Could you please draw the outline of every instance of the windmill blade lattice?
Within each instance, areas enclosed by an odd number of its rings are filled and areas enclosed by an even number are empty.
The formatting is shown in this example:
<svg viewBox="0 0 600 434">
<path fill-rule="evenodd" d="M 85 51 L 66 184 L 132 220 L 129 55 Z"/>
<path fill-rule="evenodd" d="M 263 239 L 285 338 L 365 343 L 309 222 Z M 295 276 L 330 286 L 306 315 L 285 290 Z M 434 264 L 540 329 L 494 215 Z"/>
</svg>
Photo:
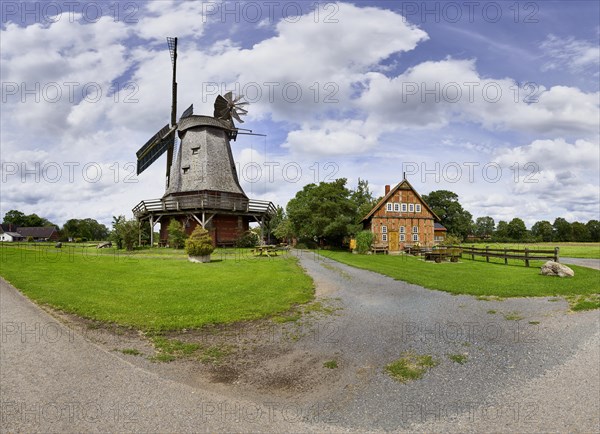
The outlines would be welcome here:
<svg viewBox="0 0 600 434">
<path fill-rule="evenodd" d="M 234 99 L 231 91 L 222 96 L 220 94 L 215 101 L 215 111 L 214 116 L 220 119 L 227 120 L 232 120 L 234 119 L 241 123 L 245 122 L 240 118 L 249 112 L 241 106 L 250 104 L 247 102 L 241 101 L 244 95 L 240 95 Z"/>
</svg>

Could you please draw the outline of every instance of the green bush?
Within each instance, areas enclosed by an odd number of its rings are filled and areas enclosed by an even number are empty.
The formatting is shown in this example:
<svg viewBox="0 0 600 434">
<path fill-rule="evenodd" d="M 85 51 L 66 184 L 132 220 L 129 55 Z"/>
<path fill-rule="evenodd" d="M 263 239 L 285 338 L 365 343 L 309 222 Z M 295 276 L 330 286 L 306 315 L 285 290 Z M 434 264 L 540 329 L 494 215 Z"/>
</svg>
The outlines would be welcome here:
<svg viewBox="0 0 600 434">
<path fill-rule="evenodd" d="M 371 247 L 374 237 L 373 232 L 365 230 L 358 233 L 356 237 L 356 251 L 360 254 L 365 254 L 370 251 Z"/>
<path fill-rule="evenodd" d="M 258 235 L 254 232 L 250 231 L 245 231 L 236 241 L 236 247 L 241 248 L 248 248 L 257 247 L 259 239 Z"/>
<path fill-rule="evenodd" d="M 201 256 L 210 255 L 214 250 L 212 239 L 209 234 L 208 231 L 200 226 L 197 226 L 194 230 L 190 236 L 185 242 L 185 247 L 186 253 L 190 256 Z"/>
<path fill-rule="evenodd" d="M 32 236 L 28 236 L 26 240 L 29 243 L 34 242 L 34 238 Z"/>
<path fill-rule="evenodd" d="M 186 239 L 186 235 L 183 226 L 178 220 L 172 219 L 169 224 L 167 229 L 168 233 L 168 238 L 170 247 L 177 249 L 183 248 Z"/>
<path fill-rule="evenodd" d="M 459 237 L 451 234 L 447 234 L 443 243 L 441 244 L 445 245 L 450 246 L 450 245 L 457 246 L 461 244 L 463 240 Z"/>
</svg>

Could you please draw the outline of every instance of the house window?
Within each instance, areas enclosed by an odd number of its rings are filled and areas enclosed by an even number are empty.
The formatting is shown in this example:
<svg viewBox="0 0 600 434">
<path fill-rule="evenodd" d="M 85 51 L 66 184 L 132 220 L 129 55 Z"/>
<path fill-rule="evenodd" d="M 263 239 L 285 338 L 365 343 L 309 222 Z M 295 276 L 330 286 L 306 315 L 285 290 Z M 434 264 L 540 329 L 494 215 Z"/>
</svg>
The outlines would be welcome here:
<svg viewBox="0 0 600 434">
<path fill-rule="evenodd" d="M 400 226 L 400 232 L 401 234 L 405 233 L 405 226 Z"/>
<path fill-rule="evenodd" d="M 386 211 L 390 212 L 393 211 L 393 204 L 391 203 L 387 203 L 386 206 Z"/>
<path fill-rule="evenodd" d="M 414 212 L 414 204 L 410 203 L 412 204 L 409 204 L 409 212 Z"/>
<path fill-rule="evenodd" d="M 405 234 L 403 233 L 401 233 L 399 237 L 400 237 L 400 241 L 403 242 L 405 241 Z"/>
<path fill-rule="evenodd" d="M 382 234 L 387 234 L 388 230 L 387 232 L 387 226 L 383 225 L 382 224 L 381 229 Z"/>
<path fill-rule="evenodd" d="M 382 235 L 382 241 L 386 242 L 388 241 L 388 237 L 386 233 L 385 233 L 383 234 Z"/>
<path fill-rule="evenodd" d="M 417 241 L 419 241 L 419 236 L 416 232 L 414 235 L 413 233 L 412 240 L 416 242 Z"/>
<path fill-rule="evenodd" d="M 416 204 L 415 207 L 415 211 L 418 213 L 422 212 L 421 211 L 421 204 Z"/>
<path fill-rule="evenodd" d="M 394 212 L 399 212 L 400 210 L 400 204 L 398 203 L 394 203 Z"/>
<path fill-rule="evenodd" d="M 407 212 L 407 205 L 406 203 L 402 203 L 401 206 L 402 212 Z"/>
<path fill-rule="evenodd" d="M 418 229 L 419 229 L 418 226 L 413 226 L 412 231 L 413 233 L 417 233 L 419 232 Z"/>
</svg>

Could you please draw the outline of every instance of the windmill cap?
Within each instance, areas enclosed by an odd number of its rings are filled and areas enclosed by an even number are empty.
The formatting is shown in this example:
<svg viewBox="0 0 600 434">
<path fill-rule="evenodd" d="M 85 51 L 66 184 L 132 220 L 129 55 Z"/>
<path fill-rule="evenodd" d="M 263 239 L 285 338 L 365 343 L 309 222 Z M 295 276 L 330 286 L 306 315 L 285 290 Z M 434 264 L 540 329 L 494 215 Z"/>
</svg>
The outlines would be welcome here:
<svg viewBox="0 0 600 434">
<path fill-rule="evenodd" d="M 215 118 L 210 116 L 200 115 L 191 115 L 180 120 L 178 127 L 178 131 L 182 132 L 188 129 L 195 127 L 210 127 L 217 128 L 228 131 L 235 130 L 235 128 L 229 122 L 221 120 Z"/>
</svg>

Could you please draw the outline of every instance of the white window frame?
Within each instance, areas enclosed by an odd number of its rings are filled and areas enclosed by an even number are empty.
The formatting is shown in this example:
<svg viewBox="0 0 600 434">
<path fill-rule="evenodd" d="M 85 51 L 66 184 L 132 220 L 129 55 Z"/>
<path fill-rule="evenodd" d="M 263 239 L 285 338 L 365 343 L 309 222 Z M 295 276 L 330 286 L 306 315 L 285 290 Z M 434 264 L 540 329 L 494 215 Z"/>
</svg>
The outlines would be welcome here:
<svg viewBox="0 0 600 434">
<path fill-rule="evenodd" d="M 387 233 L 383 233 L 381 237 L 382 237 L 382 241 L 385 242 L 389 241 L 388 240 L 388 236 Z"/>
<path fill-rule="evenodd" d="M 400 212 L 400 204 L 398 203 L 394 203 L 394 212 Z"/>
<path fill-rule="evenodd" d="M 382 225 L 381 228 L 381 233 L 383 234 L 387 234 L 388 232 L 387 227 L 386 225 Z"/>
<path fill-rule="evenodd" d="M 412 237 L 412 239 L 414 242 L 418 242 L 419 241 L 419 237 L 418 233 L 414 233 Z"/>
<path fill-rule="evenodd" d="M 405 226 L 400 226 L 400 229 L 399 230 L 401 234 L 404 234 L 405 232 Z"/>
<path fill-rule="evenodd" d="M 412 233 L 418 233 L 419 231 L 419 227 L 417 226 L 413 226 L 412 229 Z"/>
<path fill-rule="evenodd" d="M 404 242 L 406 238 L 404 233 L 401 233 L 399 237 L 400 237 L 400 241 Z"/>
<path fill-rule="evenodd" d="M 414 212 L 414 205 L 415 204 L 411 203 L 409 205 L 409 212 Z"/>
<path fill-rule="evenodd" d="M 421 204 L 416 204 L 415 207 L 415 212 L 420 213 L 422 211 Z"/>
<path fill-rule="evenodd" d="M 406 203 L 402 203 L 401 206 L 401 212 L 407 212 L 407 205 Z"/>
<path fill-rule="evenodd" d="M 388 202 L 386 205 L 386 211 L 388 212 L 392 212 L 393 210 L 393 203 Z"/>
</svg>

